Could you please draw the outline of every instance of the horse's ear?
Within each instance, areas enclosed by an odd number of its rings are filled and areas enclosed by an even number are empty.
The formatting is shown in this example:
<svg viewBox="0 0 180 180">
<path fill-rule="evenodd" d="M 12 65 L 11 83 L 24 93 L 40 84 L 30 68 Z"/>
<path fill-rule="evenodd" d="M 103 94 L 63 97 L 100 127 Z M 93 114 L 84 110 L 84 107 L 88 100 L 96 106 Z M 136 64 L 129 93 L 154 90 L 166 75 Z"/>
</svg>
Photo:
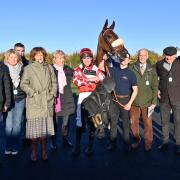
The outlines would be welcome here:
<svg viewBox="0 0 180 180">
<path fill-rule="evenodd" d="M 103 27 L 103 29 L 106 29 L 108 25 L 108 20 L 107 18 Z"/>
<path fill-rule="evenodd" d="M 115 25 L 115 21 L 113 21 L 113 22 L 109 28 L 112 29 L 114 29 Z"/>
</svg>

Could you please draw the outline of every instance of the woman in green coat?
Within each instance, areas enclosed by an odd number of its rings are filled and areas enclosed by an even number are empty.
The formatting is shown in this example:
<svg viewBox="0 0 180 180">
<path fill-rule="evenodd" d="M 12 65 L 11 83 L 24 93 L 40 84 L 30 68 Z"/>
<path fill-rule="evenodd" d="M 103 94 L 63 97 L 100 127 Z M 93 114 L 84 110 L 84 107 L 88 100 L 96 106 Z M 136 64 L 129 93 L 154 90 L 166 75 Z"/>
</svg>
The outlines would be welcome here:
<svg viewBox="0 0 180 180">
<path fill-rule="evenodd" d="M 32 148 L 31 157 L 32 162 L 37 160 L 37 150 L 36 141 L 39 137 L 42 147 L 42 159 L 47 161 L 46 146 L 46 139 L 47 135 L 54 135 L 53 116 L 54 97 L 56 96 L 57 92 L 57 84 L 56 77 L 51 65 L 48 65 L 45 60 L 47 55 L 46 51 L 41 47 L 35 47 L 30 51 L 30 56 L 32 63 L 25 67 L 20 86 L 21 86 L 22 90 L 27 94 L 26 111 L 27 124 L 26 125 L 26 138 L 31 139 Z"/>
</svg>

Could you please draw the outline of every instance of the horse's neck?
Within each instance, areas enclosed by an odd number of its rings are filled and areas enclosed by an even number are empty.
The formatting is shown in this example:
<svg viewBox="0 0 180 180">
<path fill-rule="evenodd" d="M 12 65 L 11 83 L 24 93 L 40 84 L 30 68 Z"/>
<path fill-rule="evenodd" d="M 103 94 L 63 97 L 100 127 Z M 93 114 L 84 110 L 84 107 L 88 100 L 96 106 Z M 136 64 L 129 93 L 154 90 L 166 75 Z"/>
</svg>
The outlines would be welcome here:
<svg viewBox="0 0 180 180">
<path fill-rule="evenodd" d="M 97 65 L 99 65 L 99 64 L 102 60 L 105 53 L 102 48 L 98 45 L 97 52 L 96 61 L 97 59 Z"/>
</svg>

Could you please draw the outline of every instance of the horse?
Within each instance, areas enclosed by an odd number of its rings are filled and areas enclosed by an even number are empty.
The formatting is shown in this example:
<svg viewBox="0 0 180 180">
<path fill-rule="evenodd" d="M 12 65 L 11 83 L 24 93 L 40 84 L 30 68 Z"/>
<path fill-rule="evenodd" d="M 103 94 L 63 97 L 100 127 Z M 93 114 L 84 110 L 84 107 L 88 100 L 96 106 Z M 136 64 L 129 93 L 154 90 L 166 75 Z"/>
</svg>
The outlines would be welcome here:
<svg viewBox="0 0 180 180">
<path fill-rule="evenodd" d="M 104 127 L 108 125 L 108 117 L 112 117 L 110 116 L 114 113 L 110 113 L 108 112 L 112 112 L 113 108 L 109 107 L 111 106 L 112 98 L 113 98 L 111 94 L 115 87 L 115 82 L 109 77 L 108 77 L 104 79 L 102 83 L 98 84 L 95 90 L 95 91 L 92 92 L 91 95 L 84 99 L 82 103 L 82 107 L 88 112 L 88 116 L 92 121 L 94 125 L 95 128 L 100 128 L 98 127 L 102 126 Z M 112 111 L 109 111 L 110 110 Z"/>
<path fill-rule="evenodd" d="M 110 77 L 106 77 L 103 81 L 102 83 L 98 84 L 95 90 L 91 94 L 91 95 L 84 99 L 82 103 L 82 111 L 86 112 L 83 117 L 86 117 L 87 123 L 90 124 L 92 130 L 92 125 L 95 132 L 96 129 L 96 133 L 99 139 L 101 139 L 105 137 L 105 133 L 104 129 L 106 128 L 110 128 L 113 130 L 111 131 L 110 132 L 110 141 L 112 141 L 116 139 L 117 133 L 117 122 L 118 118 L 117 113 L 117 105 L 113 100 L 114 96 L 112 95 L 112 91 L 113 93 L 115 87 L 115 83 Z"/>
<path fill-rule="evenodd" d="M 108 20 L 107 18 L 101 32 L 100 33 L 98 39 L 97 53 L 96 57 L 97 65 L 99 65 L 103 59 L 104 54 L 107 54 L 111 56 L 115 56 L 120 60 L 124 59 L 125 57 L 129 57 L 130 55 L 127 49 L 125 48 L 123 40 L 120 38 L 118 36 L 114 31 L 115 24 L 115 20 L 108 28 Z M 108 66 L 108 62 L 106 60 L 105 66 Z"/>
</svg>

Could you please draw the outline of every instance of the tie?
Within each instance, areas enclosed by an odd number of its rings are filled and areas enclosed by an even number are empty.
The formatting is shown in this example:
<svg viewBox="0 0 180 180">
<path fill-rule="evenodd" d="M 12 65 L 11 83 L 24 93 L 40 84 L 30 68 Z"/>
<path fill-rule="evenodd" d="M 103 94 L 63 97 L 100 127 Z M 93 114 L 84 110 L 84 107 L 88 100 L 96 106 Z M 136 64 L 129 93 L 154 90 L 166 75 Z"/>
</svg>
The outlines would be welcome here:
<svg viewBox="0 0 180 180">
<path fill-rule="evenodd" d="M 144 70 L 145 70 L 143 65 L 140 66 L 140 71 L 143 76 Z"/>
</svg>

